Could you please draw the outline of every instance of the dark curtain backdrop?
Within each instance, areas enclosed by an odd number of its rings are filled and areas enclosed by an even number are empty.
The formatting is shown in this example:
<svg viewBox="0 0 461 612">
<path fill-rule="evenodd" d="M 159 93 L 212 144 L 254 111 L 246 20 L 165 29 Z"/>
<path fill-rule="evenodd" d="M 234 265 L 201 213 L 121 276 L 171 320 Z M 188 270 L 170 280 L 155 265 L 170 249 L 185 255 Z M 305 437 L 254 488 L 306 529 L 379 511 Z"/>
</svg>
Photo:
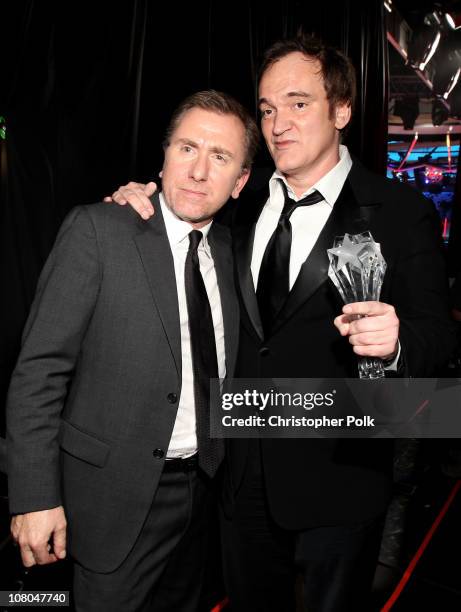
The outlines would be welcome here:
<svg viewBox="0 0 461 612">
<path fill-rule="evenodd" d="M 74 205 L 96 201 L 129 179 L 146 180 L 158 173 L 162 162 L 161 141 L 169 114 L 179 101 L 194 90 L 212 87 L 232 93 L 256 113 L 255 89 L 257 65 L 263 50 L 277 38 L 294 35 L 300 28 L 320 35 L 328 42 L 340 47 L 352 57 L 358 73 L 359 93 L 357 112 L 347 141 L 351 148 L 370 167 L 384 174 L 386 161 L 387 87 L 387 60 L 382 1 L 355 2 L 351 0 L 318 2 L 280 0 L 276 5 L 265 2 L 219 2 L 212 0 L 185 3 L 169 2 L 160 5 L 152 0 L 58 2 L 31 0 L 8 0 L 2 6 L 0 114 L 7 117 L 7 140 L 1 145 L 1 221 L 3 316 L 0 393 L 2 407 L 8 380 L 18 352 L 20 335 L 35 289 L 37 278 L 63 217 Z M 262 148 L 257 164 L 266 166 L 270 161 Z M 0 407 L 0 430 L 4 411 Z"/>
</svg>

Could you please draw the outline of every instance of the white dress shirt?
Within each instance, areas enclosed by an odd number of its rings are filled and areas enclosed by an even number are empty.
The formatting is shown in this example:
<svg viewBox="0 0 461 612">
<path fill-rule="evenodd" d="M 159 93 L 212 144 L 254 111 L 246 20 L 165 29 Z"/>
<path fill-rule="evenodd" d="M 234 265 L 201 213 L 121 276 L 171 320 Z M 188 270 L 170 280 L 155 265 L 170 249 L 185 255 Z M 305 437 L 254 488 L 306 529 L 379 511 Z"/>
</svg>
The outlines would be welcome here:
<svg viewBox="0 0 461 612">
<path fill-rule="evenodd" d="M 189 246 L 189 234 L 193 229 L 189 223 L 181 220 L 173 214 L 166 204 L 162 194 L 160 194 L 160 202 L 167 234 L 173 257 L 178 298 L 181 340 L 182 376 L 182 388 L 174 427 L 167 454 L 167 459 L 179 457 L 188 457 L 197 451 L 196 425 L 193 372 L 184 277 L 185 263 Z M 224 328 L 220 297 L 214 263 L 207 238 L 212 222 L 200 229 L 203 234 L 203 238 L 198 248 L 199 263 L 211 309 L 215 335 L 219 377 L 224 378 L 226 373 L 225 358 Z"/>
<path fill-rule="evenodd" d="M 284 205 L 284 195 L 280 180 L 285 183 L 290 197 L 297 201 L 317 189 L 324 198 L 322 202 L 308 206 L 300 206 L 292 213 L 290 220 L 292 227 L 292 242 L 290 259 L 289 280 L 290 291 L 293 286 L 302 265 L 309 255 L 319 236 L 327 220 L 340 193 L 352 165 L 352 160 L 346 147 L 340 144 L 340 161 L 312 187 L 298 199 L 284 177 L 276 170 L 269 181 L 269 197 L 256 224 L 251 266 L 253 281 L 256 290 L 261 263 L 269 240 L 276 228 Z"/>
</svg>

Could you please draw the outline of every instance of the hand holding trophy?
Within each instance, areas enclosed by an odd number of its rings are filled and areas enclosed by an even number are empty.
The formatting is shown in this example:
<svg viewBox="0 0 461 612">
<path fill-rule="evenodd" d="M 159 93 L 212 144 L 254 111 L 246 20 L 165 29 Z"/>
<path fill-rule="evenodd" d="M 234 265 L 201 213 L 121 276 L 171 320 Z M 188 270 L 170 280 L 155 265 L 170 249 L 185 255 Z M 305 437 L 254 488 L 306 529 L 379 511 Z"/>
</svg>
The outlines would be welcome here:
<svg viewBox="0 0 461 612">
<path fill-rule="evenodd" d="M 327 250 L 330 263 L 328 273 L 330 278 L 340 294 L 345 304 L 364 301 L 379 301 L 384 276 L 386 269 L 386 263 L 381 253 L 380 244 L 375 242 L 369 231 L 356 235 L 346 234 L 335 239 L 333 248 Z M 375 357 L 360 357 L 358 364 L 360 378 L 374 379 L 384 377 L 385 373 L 382 359 Z M 357 315 L 358 319 L 362 315 Z"/>
</svg>

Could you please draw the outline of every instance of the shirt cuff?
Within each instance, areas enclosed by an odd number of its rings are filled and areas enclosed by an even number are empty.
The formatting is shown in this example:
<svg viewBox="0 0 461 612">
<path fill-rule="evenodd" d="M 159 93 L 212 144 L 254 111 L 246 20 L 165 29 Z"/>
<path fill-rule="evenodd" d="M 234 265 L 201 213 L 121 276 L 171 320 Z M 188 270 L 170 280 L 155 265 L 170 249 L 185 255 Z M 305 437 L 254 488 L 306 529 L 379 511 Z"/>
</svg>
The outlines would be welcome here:
<svg viewBox="0 0 461 612">
<path fill-rule="evenodd" d="M 401 347 L 399 339 L 398 341 L 398 348 L 396 356 L 391 360 L 393 361 L 385 360 L 384 361 L 384 368 L 386 371 L 390 371 L 397 372 L 398 368 L 398 364 L 401 352 Z"/>
</svg>

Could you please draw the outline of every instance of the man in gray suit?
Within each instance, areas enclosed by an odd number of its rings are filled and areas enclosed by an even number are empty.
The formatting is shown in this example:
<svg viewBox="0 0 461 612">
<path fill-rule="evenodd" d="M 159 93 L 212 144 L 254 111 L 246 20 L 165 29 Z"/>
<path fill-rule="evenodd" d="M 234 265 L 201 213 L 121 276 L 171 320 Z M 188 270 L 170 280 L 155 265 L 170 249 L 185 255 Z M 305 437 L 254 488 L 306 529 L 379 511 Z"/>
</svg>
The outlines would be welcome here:
<svg viewBox="0 0 461 612">
<path fill-rule="evenodd" d="M 257 126 L 240 104 L 230 97 L 212 90 L 192 95 L 174 112 L 166 137 L 162 192 L 156 200 L 157 215 L 144 222 L 132 209 L 99 204 L 75 208 L 65 220 L 39 282 L 37 293 L 24 333 L 22 350 L 11 383 L 7 410 L 9 494 L 13 537 L 19 544 L 24 565 L 47 564 L 65 557 L 67 548 L 75 562 L 74 592 L 77 610 L 193 610 L 197 607 L 204 563 L 212 481 L 222 458 L 222 449 L 206 435 L 206 389 L 214 369 L 220 377 L 233 374 L 237 346 L 238 308 L 233 279 L 230 239 L 226 228 L 212 223 L 213 217 L 230 197 L 236 198 L 247 181 L 258 138 Z M 212 341 L 204 348 L 207 315 Z"/>
</svg>

